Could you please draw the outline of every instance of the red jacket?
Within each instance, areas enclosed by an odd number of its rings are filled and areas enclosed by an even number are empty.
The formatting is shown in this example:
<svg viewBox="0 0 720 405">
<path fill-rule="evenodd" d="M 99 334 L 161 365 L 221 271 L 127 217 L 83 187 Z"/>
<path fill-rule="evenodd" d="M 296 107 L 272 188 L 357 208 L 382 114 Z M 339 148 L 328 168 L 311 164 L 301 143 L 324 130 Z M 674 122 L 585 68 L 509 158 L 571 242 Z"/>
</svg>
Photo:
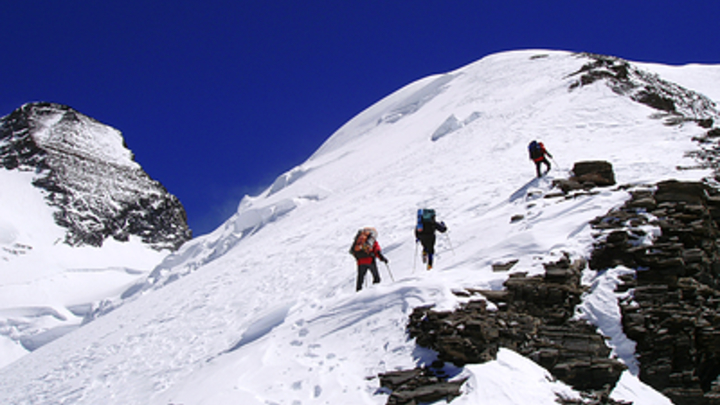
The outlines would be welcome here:
<svg viewBox="0 0 720 405">
<path fill-rule="evenodd" d="M 381 249 L 377 241 L 374 244 L 369 256 L 363 257 L 357 259 L 357 265 L 368 265 L 373 263 L 376 257 L 384 261 L 386 260 L 382 254 Z"/>
<path fill-rule="evenodd" d="M 535 162 L 537 162 L 541 161 L 545 159 L 545 155 L 550 156 L 552 159 L 552 156 L 545 148 L 542 142 L 541 141 L 538 145 L 540 149 L 541 153 L 539 157 L 532 159 Z"/>
</svg>

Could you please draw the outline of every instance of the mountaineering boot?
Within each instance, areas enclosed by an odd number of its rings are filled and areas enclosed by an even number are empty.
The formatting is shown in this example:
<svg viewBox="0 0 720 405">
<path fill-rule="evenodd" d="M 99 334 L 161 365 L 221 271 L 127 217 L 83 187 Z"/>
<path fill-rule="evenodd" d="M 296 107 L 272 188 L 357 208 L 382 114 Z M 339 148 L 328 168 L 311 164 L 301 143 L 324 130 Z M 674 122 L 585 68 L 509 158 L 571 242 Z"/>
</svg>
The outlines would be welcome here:
<svg viewBox="0 0 720 405">
<path fill-rule="evenodd" d="M 432 268 L 432 265 L 430 264 L 427 265 L 427 269 L 429 272 Z"/>
<path fill-rule="evenodd" d="M 423 263 L 427 263 L 428 258 L 428 254 L 424 251 L 422 253 L 422 261 Z"/>
</svg>

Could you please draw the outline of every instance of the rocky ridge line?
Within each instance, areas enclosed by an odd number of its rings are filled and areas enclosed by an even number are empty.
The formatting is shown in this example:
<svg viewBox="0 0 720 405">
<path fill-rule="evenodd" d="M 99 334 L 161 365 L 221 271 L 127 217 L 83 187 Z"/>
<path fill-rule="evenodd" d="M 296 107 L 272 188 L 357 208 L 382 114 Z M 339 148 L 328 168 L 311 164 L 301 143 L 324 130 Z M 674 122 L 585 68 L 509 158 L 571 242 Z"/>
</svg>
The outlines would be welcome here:
<svg viewBox="0 0 720 405">
<path fill-rule="evenodd" d="M 644 71 L 634 66 L 628 61 L 616 57 L 587 53 L 581 53 L 577 56 L 590 60 L 581 69 L 568 77 L 579 77 L 570 87 L 571 91 L 603 80 L 609 88 L 617 94 L 628 97 L 634 101 L 648 106 L 659 111 L 652 118 L 664 119 L 666 125 L 679 125 L 689 122 L 694 122 L 704 128 L 711 128 L 719 119 L 720 115 L 716 109 L 716 103 L 703 95 L 668 81 L 661 79 L 658 75 Z"/>
</svg>

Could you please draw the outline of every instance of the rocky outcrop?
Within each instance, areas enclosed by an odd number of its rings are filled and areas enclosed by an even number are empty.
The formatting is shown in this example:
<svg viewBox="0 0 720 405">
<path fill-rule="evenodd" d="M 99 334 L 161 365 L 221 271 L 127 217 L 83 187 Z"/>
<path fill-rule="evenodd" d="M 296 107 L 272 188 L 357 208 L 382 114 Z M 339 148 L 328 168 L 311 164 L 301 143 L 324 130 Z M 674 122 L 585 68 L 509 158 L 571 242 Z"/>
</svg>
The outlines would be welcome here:
<svg viewBox="0 0 720 405">
<path fill-rule="evenodd" d="M 527 277 L 524 273 L 513 273 L 505 283 L 505 289 L 500 291 L 480 290 L 466 290 L 469 297 L 481 295 L 496 305 L 497 310 L 489 310 L 486 299 L 473 299 L 454 311 L 435 311 L 430 307 L 415 307 L 408 324 L 408 332 L 418 345 L 438 352 L 438 364 L 434 364 L 435 369 L 440 370 L 445 361 L 460 366 L 472 363 L 481 363 L 495 359 L 500 347 L 508 348 L 528 357 L 547 369 L 557 378 L 579 390 L 588 392 L 588 397 L 596 398 L 594 403 L 612 403 L 606 396 L 617 381 L 625 366 L 617 360 L 608 358 L 610 351 L 603 336 L 598 335 L 595 327 L 585 322 L 571 319 L 584 291 L 580 284 L 581 271 L 585 266 L 585 260 L 572 261 L 566 256 L 557 262 L 546 264 L 544 276 Z M 409 374 L 429 374 L 418 369 Z M 446 384 L 441 378 L 438 383 Z"/>
<path fill-rule="evenodd" d="M 33 184 L 47 191 L 47 203 L 56 208 L 55 220 L 57 224 L 67 229 L 65 242 L 71 245 L 86 245 L 99 246 L 109 237 L 125 242 L 132 235 L 138 236 L 146 243 L 157 249 L 176 249 L 191 237 L 184 208 L 175 196 L 171 195 L 160 183 L 151 179 L 133 159 L 132 154 L 125 146 L 121 134 L 116 130 L 100 123 L 66 106 L 49 103 L 30 103 L 0 119 L 0 166 L 8 170 L 32 171 L 37 174 Z"/>
<path fill-rule="evenodd" d="M 582 260 L 571 263 L 567 257 L 555 263 L 546 264 L 545 276 L 528 277 L 522 273 L 512 274 L 505 283 L 506 289 L 499 291 L 473 290 L 469 292 L 482 294 L 497 306 L 498 311 L 489 311 L 484 300 L 471 301 L 454 312 L 436 312 L 429 308 L 417 308 L 411 316 L 408 328 L 410 336 L 416 338 L 417 344 L 437 351 L 439 360 L 453 363 L 460 366 L 470 363 L 480 363 L 495 359 L 499 347 L 508 348 L 528 357 L 547 369 L 557 378 L 580 390 L 601 390 L 614 385 L 625 367 L 620 362 L 608 358 L 610 351 L 603 337 L 597 334 L 595 327 L 583 321 L 570 320 L 584 290 L 580 285 L 580 273 L 585 264 Z"/>
<path fill-rule="evenodd" d="M 611 186 L 616 184 L 612 164 L 606 161 L 581 161 L 574 164 L 572 171 L 573 175 L 568 179 L 557 179 L 553 181 L 553 185 L 559 188 L 566 194 L 575 190 L 588 190 L 597 187 L 604 187 Z"/>
<path fill-rule="evenodd" d="M 711 128 L 720 118 L 714 102 L 705 96 L 662 79 L 658 75 L 647 72 L 632 66 L 629 62 L 619 58 L 608 56 L 586 53 L 582 53 L 578 56 L 589 60 L 579 71 L 569 76 L 578 78 L 569 88 L 572 90 L 598 82 L 603 82 L 617 94 L 627 96 L 633 101 L 649 106 L 658 112 L 652 117 L 663 119 L 667 125 L 678 125 L 688 122 L 694 122 L 704 128 Z"/>
<path fill-rule="evenodd" d="M 718 250 L 720 207 L 720 194 L 706 183 L 667 181 L 653 187 L 635 188 L 630 191 L 631 197 L 624 205 L 591 222 L 597 233 L 597 242 L 589 263 L 591 268 L 601 270 L 621 265 L 636 270 L 619 288 L 630 293 L 620 304 L 625 335 L 637 342 L 636 351 L 639 363 L 641 380 L 666 395 L 676 404 L 720 404 L 720 290 L 720 256 Z"/>
</svg>

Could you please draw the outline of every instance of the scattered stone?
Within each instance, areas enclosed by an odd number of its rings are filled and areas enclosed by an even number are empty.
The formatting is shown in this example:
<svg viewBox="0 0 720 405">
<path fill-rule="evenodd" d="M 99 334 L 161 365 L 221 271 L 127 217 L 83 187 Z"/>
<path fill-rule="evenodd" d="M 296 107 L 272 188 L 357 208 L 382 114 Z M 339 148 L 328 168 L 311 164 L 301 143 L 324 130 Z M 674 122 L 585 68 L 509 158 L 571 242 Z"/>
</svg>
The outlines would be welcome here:
<svg viewBox="0 0 720 405">
<path fill-rule="evenodd" d="M 596 392 L 592 393 L 581 393 L 581 399 L 575 399 L 565 398 L 558 395 L 557 402 L 562 405 L 633 405 L 633 403 L 620 400 L 615 400 L 609 397 L 609 393 L 605 392 Z"/>
<path fill-rule="evenodd" d="M 498 263 L 492 264 L 492 270 L 495 272 L 500 272 L 509 271 L 514 265 L 518 263 L 518 259 L 514 259 L 504 263 Z"/>
<path fill-rule="evenodd" d="M 563 193 L 567 195 L 570 192 L 576 190 L 583 190 L 583 185 L 575 180 L 569 179 L 554 179 L 553 182 L 553 186 L 561 189 Z"/>
<path fill-rule="evenodd" d="M 392 405 L 427 403 L 442 400 L 450 401 L 461 394 L 460 389 L 466 379 L 462 379 L 458 381 L 447 381 L 439 377 L 432 370 L 424 368 L 416 368 L 412 370 L 403 370 L 390 372 L 379 375 L 381 387 L 385 388 L 391 391 L 387 404 Z"/>
</svg>

